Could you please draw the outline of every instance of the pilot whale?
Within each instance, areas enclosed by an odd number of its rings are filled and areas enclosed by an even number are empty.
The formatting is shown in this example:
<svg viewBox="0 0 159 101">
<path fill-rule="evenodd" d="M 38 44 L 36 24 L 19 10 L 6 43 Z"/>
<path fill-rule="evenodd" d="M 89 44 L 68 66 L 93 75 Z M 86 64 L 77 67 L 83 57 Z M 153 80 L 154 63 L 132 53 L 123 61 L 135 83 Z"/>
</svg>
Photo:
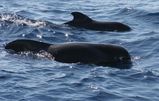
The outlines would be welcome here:
<svg viewBox="0 0 159 101">
<path fill-rule="evenodd" d="M 71 26 L 82 28 L 93 30 L 102 31 L 114 31 L 121 32 L 130 31 L 131 29 L 129 26 L 119 22 L 106 22 L 96 21 L 92 19 L 86 15 L 80 12 L 74 12 L 70 13 L 73 15 L 73 20 L 71 21 L 69 21 L 63 24 L 67 24 Z"/>
<path fill-rule="evenodd" d="M 93 64 L 103 66 L 116 66 L 119 64 L 127 64 L 131 62 L 131 59 L 129 54 L 127 50 L 124 48 L 120 46 L 108 44 L 101 44 L 83 43 L 71 43 L 55 44 L 51 44 L 37 41 L 25 39 L 17 39 L 17 40 L 10 42 L 9 43 L 5 45 L 5 49 L 13 50 L 16 53 L 27 51 L 31 52 L 36 53 L 40 52 L 42 50 L 48 52 L 56 61 L 66 63 L 78 63 L 89 64 Z M 116 68 L 124 69 L 123 68 L 123 67 L 115 67 Z M 130 68 L 128 67 L 124 67 L 125 68 Z"/>
</svg>

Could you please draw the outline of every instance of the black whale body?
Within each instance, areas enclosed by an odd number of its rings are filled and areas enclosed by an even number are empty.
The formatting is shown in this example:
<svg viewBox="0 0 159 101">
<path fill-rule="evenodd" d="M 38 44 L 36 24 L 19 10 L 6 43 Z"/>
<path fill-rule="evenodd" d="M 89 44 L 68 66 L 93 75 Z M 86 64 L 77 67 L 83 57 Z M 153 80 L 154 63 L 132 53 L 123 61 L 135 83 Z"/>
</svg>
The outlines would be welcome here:
<svg viewBox="0 0 159 101">
<path fill-rule="evenodd" d="M 63 24 L 66 24 L 70 26 L 74 26 L 75 27 L 88 29 L 92 30 L 103 31 L 115 31 L 119 32 L 130 31 L 131 29 L 130 27 L 126 25 L 119 22 L 104 22 L 96 21 L 90 18 L 86 15 L 82 13 L 78 12 L 72 12 L 73 17 L 74 17 L 72 21 L 69 21 Z M 37 26 L 42 26 L 40 25 L 46 26 L 52 28 L 58 28 L 62 26 L 60 25 L 58 25 L 48 21 L 39 20 L 35 20 L 23 17 L 24 16 L 17 15 L 14 21 L 13 18 L 7 20 L 3 20 L 1 21 L 5 21 L 5 22 L 10 24 L 14 23 L 21 24 L 24 26 L 28 26 L 28 23 L 26 22 L 36 23 L 37 21 L 41 21 L 42 23 L 38 25 L 34 25 Z M 12 18 L 12 16 L 14 17 L 14 15 L 10 15 Z M 2 19 L 2 16 L 0 16 L 0 19 Z M 22 20 L 20 23 L 19 20 Z M 24 22 L 22 21 L 25 20 Z"/>
<path fill-rule="evenodd" d="M 122 47 L 114 45 L 100 44 L 82 43 L 73 43 L 55 44 L 50 44 L 36 41 L 24 39 L 19 39 L 6 44 L 5 49 L 10 49 L 15 51 L 16 53 L 26 51 L 30 51 L 34 53 L 38 53 L 39 51 L 43 50 L 51 54 L 54 58 L 57 61 L 65 63 L 76 63 L 78 62 L 86 64 L 94 64 L 104 66 L 116 66 L 119 64 L 129 64 L 131 60 L 129 53 Z M 126 68 L 131 68 L 129 67 L 114 67 L 117 68 L 121 68 L 119 69 Z"/>
<path fill-rule="evenodd" d="M 101 22 L 93 20 L 86 15 L 82 13 L 78 12 L 73 12 L 71 13 L 73 16 L 73 20 L 71 21 L 66 22 L 65 24 L 67 24 L 71 26 L 82 28 L 93 30 L 102 31 L 114 31 L 121 32 L 130 31 L 131 29 L 130 27 L 126 25 L 119 22 Z"/>
</svg>

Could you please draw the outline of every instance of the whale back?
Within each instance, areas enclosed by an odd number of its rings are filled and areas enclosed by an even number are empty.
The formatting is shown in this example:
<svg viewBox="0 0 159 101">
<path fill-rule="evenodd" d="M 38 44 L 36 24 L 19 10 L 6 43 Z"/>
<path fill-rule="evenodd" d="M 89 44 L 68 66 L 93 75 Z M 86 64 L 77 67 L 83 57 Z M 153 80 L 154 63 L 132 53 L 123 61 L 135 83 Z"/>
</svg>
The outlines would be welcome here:
<svg viewBox="0 0 159 101">
<path fill-rule="evenodd" d="M 7 44 L 6 43 L 5 49 L 11 49 L 15 51 L 16 52 L 30 51 L 34 53 L 37 52 L 41 51 L 39 50 L 43 50 L 47 51 L 47 50 L 50 45 L 50 44 L 45 43 L 31 40 L 23 39 L 19 39 L 17 40 L 16 40 Z"/>
</svg>

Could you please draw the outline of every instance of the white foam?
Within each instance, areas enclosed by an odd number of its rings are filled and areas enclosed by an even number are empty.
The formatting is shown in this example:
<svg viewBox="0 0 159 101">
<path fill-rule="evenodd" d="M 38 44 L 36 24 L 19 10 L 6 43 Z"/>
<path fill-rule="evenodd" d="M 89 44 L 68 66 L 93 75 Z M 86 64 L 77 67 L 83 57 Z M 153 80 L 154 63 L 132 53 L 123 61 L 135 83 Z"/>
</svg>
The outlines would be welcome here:
<svg viewBox="0 0 159 101">
<path fill-rule="evenodd" d="M 20 16 L 15 15 L 11 15 L 7 14 L 9 15 L 5 14 L 7 15 L 1 14 L 0 22 L 1 21 L 8 21 L 18 24 L 20 24 L 24 25 L 22 24 L 35 27 L 42 27 L 46 26 L 46 22 L 38 20 L 36 21 L 32 21 L 28 19 L 20 17 Z"/>
</svg>

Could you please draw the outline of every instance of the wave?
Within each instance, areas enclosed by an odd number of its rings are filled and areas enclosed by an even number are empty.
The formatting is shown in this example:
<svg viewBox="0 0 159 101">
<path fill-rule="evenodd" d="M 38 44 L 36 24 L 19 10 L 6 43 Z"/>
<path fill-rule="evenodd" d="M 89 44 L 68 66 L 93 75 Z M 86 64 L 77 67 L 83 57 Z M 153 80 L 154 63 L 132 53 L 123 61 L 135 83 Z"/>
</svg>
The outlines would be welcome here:
<svg viewBox="0 0 159 101">
<path fill-rule="evenodd" d="M 136 17 L 141 16 L 150 16 L 148 17 L 152 16 L 155 17 L 159 17 L 159 12 L 150 12 L 143 10 L 132 8 L 122 8 L 120 9 L 119 9 L 117 14 L 123 15 L 132 16 L 132 15 Z"/>
<path fill-rule="evenodd" d="M 155 24 L 159 24 L 159 19 L 158 21 L 159 17 L 159 12 L 150 13 L 152 12 L 150 12 L 146 12 L 148 13 L 138 16 L 140 19 L 145 21 L 154 23 Z"/>
<path fill-rule="evenodd" d="M 132 17 L 133 16 L 134 17 L 146 14 L 146 12 L 142 10 L 132 8 L 124 7 L 126 8 L 115 9 L 118 11 L 117 14 L 118 15 L 127 16 L 131 16 Z"/>
<path fill-rule="evenodd" d="M 108 92 L 104 91 L 95 92 L 98 93 L 93 96 L 88 98 L 89 100 L 102 101 L 104 99 L 111 100 L 115 100 L 123 98 L 118 94 L 115 94 L 111 92 L 106 91 Z"/>
<path fill-rule="evenodd" d="M 158 22 L 159 16 L 159 12 L 150 12 L 143 10 L 132 8 L 122 8 L 118 10 L 116 11 L 118 11 L 116 15 L 121 16 L 135 18 L 140 19 L 140 20 L 155 24 L 159 24 L 159 20 Z"/>
<path fill-rule="evenodd" d="M 74 35 L 70 35 L 67 30 L 69 28 L 64 26 L 66 25 L 57 25 L 51 22 L 47 21 L 40 20 L 36 20 L 24 17 L 24 16 L 19 15 L 16 13 L 0 13 L 0 33 L 1 37 L 5 37 L 24 38 L 34 38 L 43 39 L 49 41 L 53 41 L 52 40 L 59 42 L 63 42 L 68 41 L 70 37 L 72 37 L 70 41 L 73 40 L 74 40 Z M 49 40 L 48 39 L 49 37 Z"/>
</svg>

